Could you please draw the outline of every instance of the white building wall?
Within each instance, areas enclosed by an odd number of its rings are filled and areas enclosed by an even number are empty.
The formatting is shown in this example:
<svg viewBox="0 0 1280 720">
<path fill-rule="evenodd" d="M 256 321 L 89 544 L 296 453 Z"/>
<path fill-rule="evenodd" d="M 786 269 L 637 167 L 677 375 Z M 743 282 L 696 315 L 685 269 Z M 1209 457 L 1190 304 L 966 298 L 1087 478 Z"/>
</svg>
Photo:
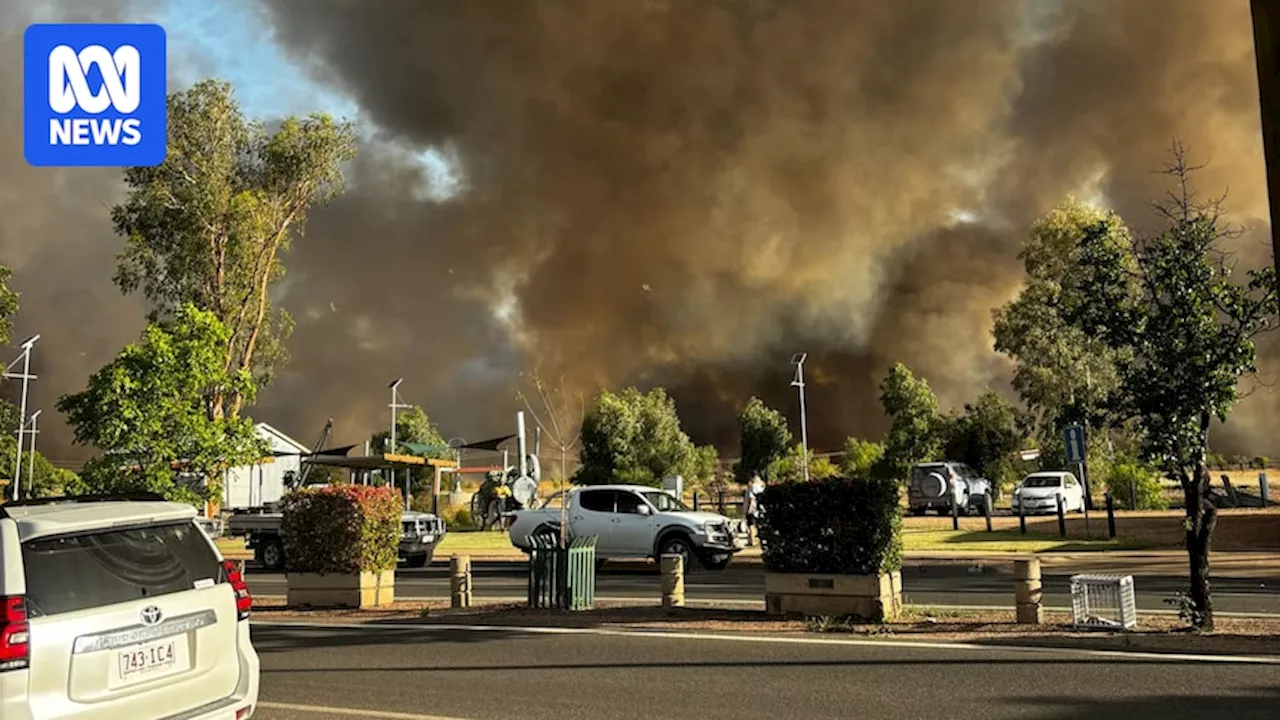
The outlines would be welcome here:
<svg viewBox="0 0 1280 720">
<path fill-rule="evenodd" d="M 232 468 L 226 471 L 223 478 L 224 508 L 229 510 L 257 507 L 280 500 L 285 492 L 285 474 L 290 471 L 300 475 L 302 458 L 296 453 L 306 453 L 310 450 L 263 422 L 256 426 L 259 435 L 267 440 L 274 452 L 296 454 L 274 457 L 270 461 Z"/>
</svg>

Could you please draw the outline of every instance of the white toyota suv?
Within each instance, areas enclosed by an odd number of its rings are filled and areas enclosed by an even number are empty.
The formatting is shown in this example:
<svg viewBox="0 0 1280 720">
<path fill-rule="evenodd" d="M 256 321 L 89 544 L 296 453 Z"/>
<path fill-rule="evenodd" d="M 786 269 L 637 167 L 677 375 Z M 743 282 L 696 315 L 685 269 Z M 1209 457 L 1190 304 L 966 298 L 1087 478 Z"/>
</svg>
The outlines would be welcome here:
<svg viewBox="0 0 1280 720">
<path fill-rule="evenodd" d="M 237 566 L 222 559 L 214 544 L 196 522 L 195 508 L 150 496 L 54 498 L 0 505 L 0 599 L 0 717 L 4 720 L 41 720 L 45 718 L 169 720 L 241 720 L 252 716 L 259 689 L 259 660 L 250 640 L 249 619 L 251 597 Z"/>
</svg>

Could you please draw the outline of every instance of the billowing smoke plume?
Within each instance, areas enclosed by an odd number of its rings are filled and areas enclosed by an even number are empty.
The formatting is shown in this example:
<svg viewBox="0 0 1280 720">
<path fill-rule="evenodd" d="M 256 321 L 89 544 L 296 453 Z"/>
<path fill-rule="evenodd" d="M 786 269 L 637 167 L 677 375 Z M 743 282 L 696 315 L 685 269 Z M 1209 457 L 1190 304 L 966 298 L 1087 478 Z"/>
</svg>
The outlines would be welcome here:
<svg viewBox="0 0 1280 720">
<path fill-rule="evenodd" d="M 352 168 L 350 192 L 311 217 L 306 237 L 296 242 L 280 298 L 298 317 L 290 368 L 266 394 L 254 414 L 305 437 L 332 415 L 352 441 L 383 420 L 385 383 L 404 375 L 406 398 L 423 403 L 447 433 L 476 437 L 507 430 L 518 371 L 535 369 L 589 392 L 604 385 L 661 383 L 672 388 L 694 440 L 732 447 L 734 412 L 752 392 L 796 416 L 788 357 L 806 350 L 811 444 L 830 448 L 846 435 L 882 431 L 876 385 L 891 361 L 902 360 L 929 379 L 947 406 L 967 401 L 985 386 L 1005 387 L 1010 367 L 991 350 L 991 310 L 1016 294 L 1022 276 L 1016 253 L 1029 222 L 1069 193 L 1106 198 L 1137 227 L 1149 221 L 1145 203 L 1163 190 L 1158 170 L 1176 134 L 1207 167 L 1200 179 L 1206 193 L 1229 189 L 1234 218 L 1256 230 L 1239 241 L 1242 258 L 1265 262 L 1265 189 L 1247 0 L 1094 0 L 1075 2 L 894 0 L 593 0 L 532 2 L 393 0 L 371 3 L 260 0 L 279 41 L 322 80 L 354 98 L 381 133 Z M 103 309 L 79 314 L 79 333 L 119 334 L 117 317 L 137 317 L 111 295 L 102 258 L 81 260 L 74 253 L 113 245 L 104 220 L 62 250 L 72 265 L 49 268 L 38 283 Z M 0 186 L 25 215 L 44 214 L 15 240 L 11 219 L 0 217 L 0 261 L 63 221 L 50 200 L 29 195 L 17 153 Z M 1229 430 L 1236 445 L 1259 451 L 1271 447 L 1278 394 L 1252 395 Z M 456 160 L 456 193 L 445 200 L 418 158 L 429 147 Z M 106 195 L 58 194 L 78 212 L 101 215 Z"/>
</svg>

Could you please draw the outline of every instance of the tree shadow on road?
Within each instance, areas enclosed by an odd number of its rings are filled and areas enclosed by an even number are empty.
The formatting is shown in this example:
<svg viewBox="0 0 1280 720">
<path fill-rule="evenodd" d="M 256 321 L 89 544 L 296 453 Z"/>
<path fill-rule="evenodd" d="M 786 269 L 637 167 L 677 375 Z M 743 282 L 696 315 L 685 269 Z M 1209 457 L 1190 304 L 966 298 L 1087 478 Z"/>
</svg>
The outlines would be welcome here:
<svg viewBox="0 0 1280 720">
<path fill-rule="evenodd" d="M 517 630 L 507 630 L 501 633 L 489 633 L 445 628 L 397 627 L 382 626 L 373 631 L 348 625 L 327 627 L 316 625 L 300 626 L 272 625 L 252 627 L 252 643 L 259 654 L 296 651 L 302 649 L 334 649 L 380 645 L 435 644 L 475 644 L 490 640 L 509 639 L 516 637 L 531 637 L 531 633 L 522 633 Z"/>
<path fill-rule="evenodd" d="M 1025 715 L 1047 720 L 1078 720 L 1083 717 L 1092 720 L 1125 720 L 1185 718 L 1223 718 L 1232 720 L 1273 719 L 1280 715 L 1280 689 L 1273 687 L 1250 688 L 1246 693 L 1226 696 L 1208 695 L 1165 695 L 1125 698 L 1097 698 L 1081 696 L 1037 696 L 1014 701 Z M 1142 692 L 1143 688 L 1135 688 L 1135 692 Z"/>
</svg>

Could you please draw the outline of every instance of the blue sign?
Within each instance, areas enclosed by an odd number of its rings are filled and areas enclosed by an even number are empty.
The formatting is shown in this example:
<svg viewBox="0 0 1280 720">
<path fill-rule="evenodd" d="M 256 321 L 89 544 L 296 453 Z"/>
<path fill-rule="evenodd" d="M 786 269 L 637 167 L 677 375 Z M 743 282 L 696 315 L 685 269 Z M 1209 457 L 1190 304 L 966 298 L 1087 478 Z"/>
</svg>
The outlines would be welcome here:
<svg viewBox="0 0 1280 720">
<path fill-rule="evenodd" d="M 24 156 L 32 166 L 77 167 L 119 167 L 160 165 L 167 155 L 166 126 L 167 37 L 163 28 L 155 24 L 33 24 L 24 32 L 23 83 Z"/>
<path fill-rule="evenodd" d="M 1066 459 L 1068 463 L 1076 464 L 1085 462 L 1086 450 L 1086 442 L 1084 428 L 1079 425 L 1070 425 L 1065 430 Z"/>
</svg>

